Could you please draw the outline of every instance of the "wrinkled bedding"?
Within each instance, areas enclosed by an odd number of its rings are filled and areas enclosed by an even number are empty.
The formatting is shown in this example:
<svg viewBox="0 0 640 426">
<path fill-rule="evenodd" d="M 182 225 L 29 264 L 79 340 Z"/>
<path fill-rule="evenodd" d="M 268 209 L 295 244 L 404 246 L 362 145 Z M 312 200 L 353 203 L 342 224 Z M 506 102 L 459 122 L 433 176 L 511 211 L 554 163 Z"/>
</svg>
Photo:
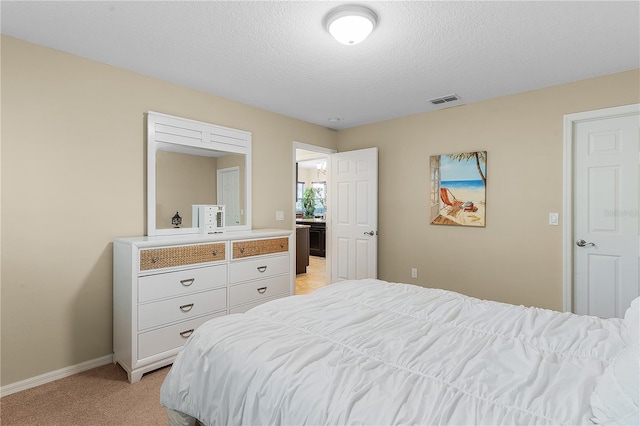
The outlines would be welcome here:
<svg viewBox="0 0 640 426">
<path fill-rule="evenodd" d="M 449 291 L 371 280 L 357 280 L 333 284 L 308 295 L 278 299 L 244 313 L 217 318 L 199 327 L 179 354 L 162 387 L 161 402 L 167 408 L 196 418 L 206 425 L 258 424 L 315 425 L 376 424 L 590 424 L 593 416 L 589 402 L 598 378 L 624 347 L 621 319 L 604 319 L 480 300 Z"/>
</svg>

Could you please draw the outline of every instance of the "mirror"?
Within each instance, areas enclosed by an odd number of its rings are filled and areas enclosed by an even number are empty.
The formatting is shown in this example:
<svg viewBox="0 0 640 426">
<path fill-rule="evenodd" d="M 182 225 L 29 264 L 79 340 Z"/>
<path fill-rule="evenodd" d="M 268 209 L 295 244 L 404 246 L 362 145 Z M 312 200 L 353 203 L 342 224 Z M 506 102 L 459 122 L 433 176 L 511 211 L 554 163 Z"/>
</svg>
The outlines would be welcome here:
<svg viewBox="0 0 640 426">
<path fill-rule="evenodd" d="M 214 151 L 201 154 L 187 154 L 158 150 L 156 154 L 156 227 L 160 229 L 174 228 L 171 219 L 177 212 L 181 217 L 181 228 L 189 228 L 197 225 L 192 224 L 191 206 L 195 204 L 220 205 L 225 205 L 225 228 L 240 225 L 245 225 L 244 182 L 245 155 Z"/>
<path fill-rule="evenodd" d="M 186 119 L 149 112 L 147 126 L 147 219 L 147 235 L 195 234 L 201 231 L 192 224 L 192 205 L 201 204 L 225 205 L 225 231 L 251 229 L 250 204 L 250 133 Z M 182 223 L 177 228 L 173 222 L 177 213 Z"/>
</svg>

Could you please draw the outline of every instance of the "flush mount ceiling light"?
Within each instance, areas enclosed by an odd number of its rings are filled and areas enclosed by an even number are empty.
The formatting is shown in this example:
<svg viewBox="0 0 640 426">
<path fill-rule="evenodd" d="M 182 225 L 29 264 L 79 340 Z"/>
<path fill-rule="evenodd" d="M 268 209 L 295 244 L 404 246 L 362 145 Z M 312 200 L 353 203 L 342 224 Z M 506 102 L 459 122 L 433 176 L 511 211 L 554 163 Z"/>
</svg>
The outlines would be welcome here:
<svg viewBox="0 0 640 426">
<path fill-rule="evenodd" d="M 378 17 L 374 11 L 366 7 L 358 5 L 344 5 L 333 9 L 328 13 L 324 19 L 324 27 L 336 40 L 345 45 L 354 45 L 363 41 L 373 30 L 377 23 Z"/>
</svg>

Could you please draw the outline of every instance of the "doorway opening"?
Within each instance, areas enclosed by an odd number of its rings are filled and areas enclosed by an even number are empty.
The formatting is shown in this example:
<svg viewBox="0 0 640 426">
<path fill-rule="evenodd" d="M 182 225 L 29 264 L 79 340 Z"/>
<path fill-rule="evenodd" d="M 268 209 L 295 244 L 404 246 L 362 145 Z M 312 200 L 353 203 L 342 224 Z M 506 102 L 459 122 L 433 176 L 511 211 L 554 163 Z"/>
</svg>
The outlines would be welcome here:
<svg viewBox="0 0 640 426">
<path fill-rule="evenodd" d="M 331 155 L 337 151 L 329 149 L 297 142 L 293 142 L 294 157 L 294 168 L 293 189 L 295 227 L 297 236 L 296 241 L 296 277 L 295 294 L 307 294 L 328 284 L 328 273 L 330 265 L 330 249 L 329 245 L 330 223 L 327 208 L 330 202 L 329 182 Z"/>
</svg>

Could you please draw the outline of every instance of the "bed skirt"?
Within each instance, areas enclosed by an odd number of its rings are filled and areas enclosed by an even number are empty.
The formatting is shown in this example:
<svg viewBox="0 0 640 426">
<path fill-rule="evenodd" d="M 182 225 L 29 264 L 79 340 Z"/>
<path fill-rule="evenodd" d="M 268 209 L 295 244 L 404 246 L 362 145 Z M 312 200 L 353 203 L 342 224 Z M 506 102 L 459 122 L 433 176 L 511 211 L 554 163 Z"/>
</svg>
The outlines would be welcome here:
<svg viewBox="0 0 640 426">
<path fill-rule="evenodd" d="M 167 407 L 167 413 L 170 426 L 194 426 L 201 425 L 201 423 L 191 416 L 180 412 L 176 410 L 168 409 Z"/>
</svg>

